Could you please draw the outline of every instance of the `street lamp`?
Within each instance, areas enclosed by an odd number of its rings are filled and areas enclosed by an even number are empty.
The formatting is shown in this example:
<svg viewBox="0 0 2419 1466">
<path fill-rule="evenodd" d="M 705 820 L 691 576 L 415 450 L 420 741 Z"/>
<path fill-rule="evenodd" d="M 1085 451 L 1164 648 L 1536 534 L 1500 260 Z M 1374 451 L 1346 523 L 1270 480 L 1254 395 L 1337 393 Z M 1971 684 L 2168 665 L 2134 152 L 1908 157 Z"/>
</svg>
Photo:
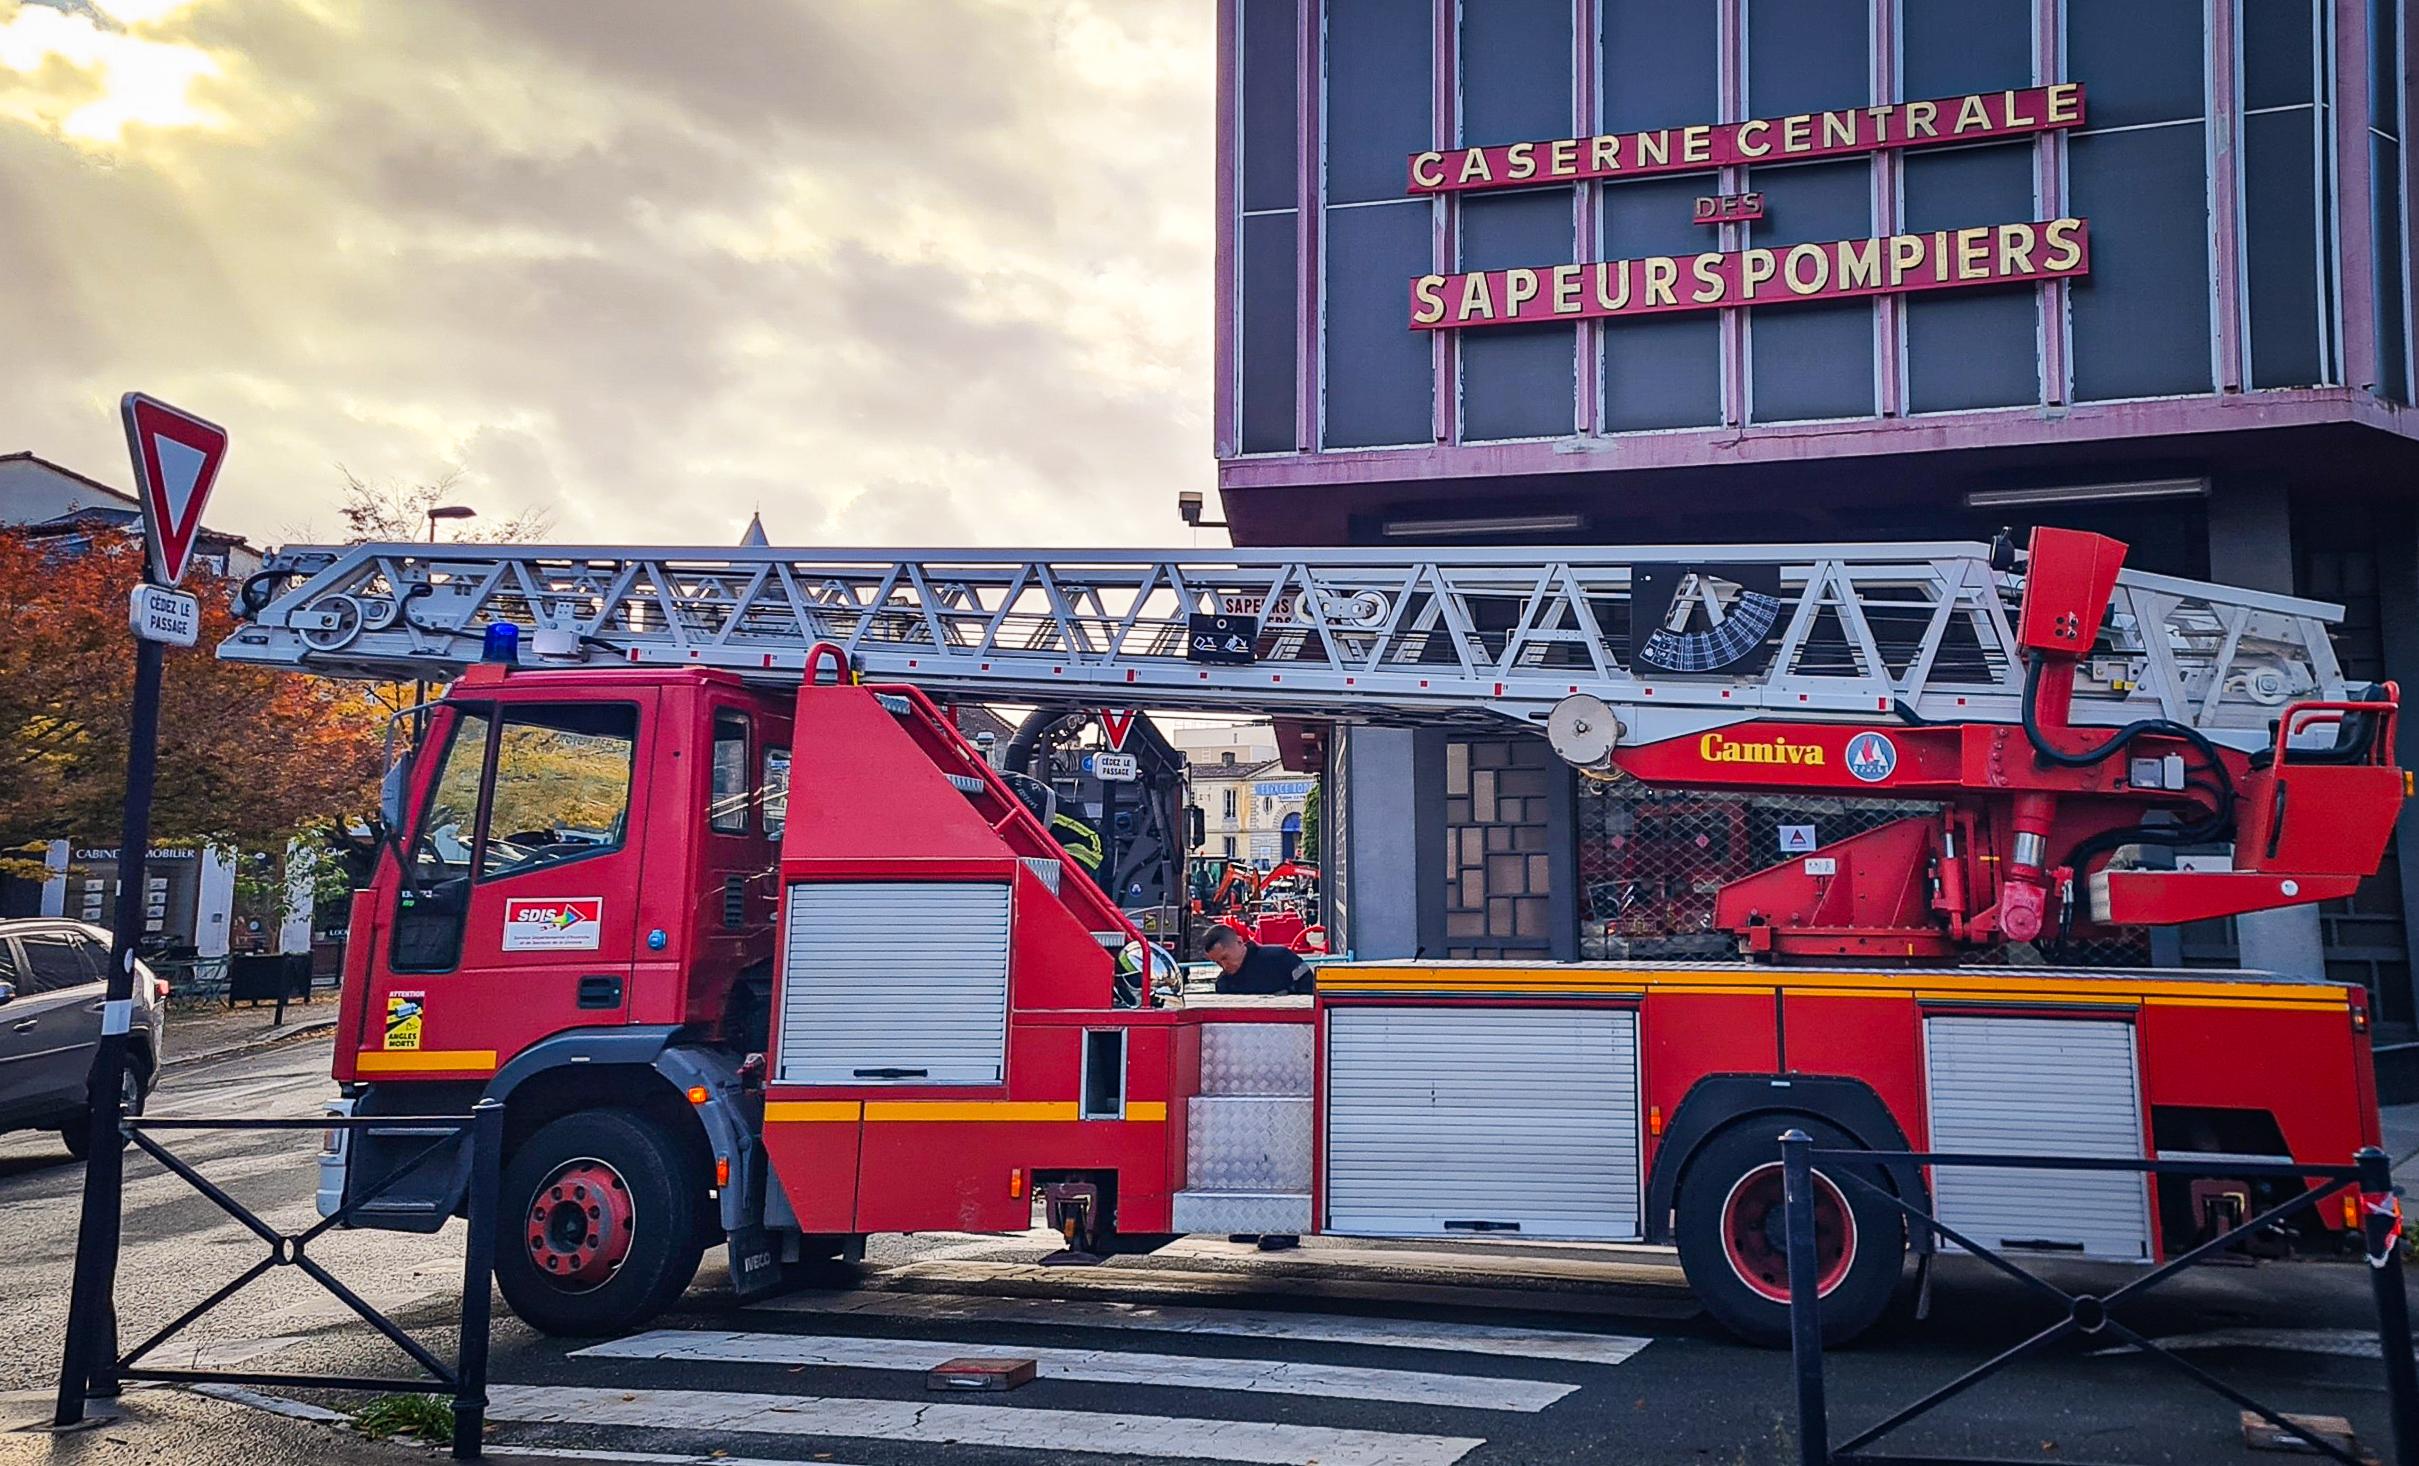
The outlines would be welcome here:
<svg viewBox="0 0 2419 1466">
<path fill-rule="evenodd" d="M 435 544 L 437 536 L 437 525 L 440 520 L 464 520 L 476 517 L 477 511 L 471 507 L 459 504 L 431 506 L 425 510 L 429 543 Z M 425 679 L 415 679 L 413 709 L 416 714 L 425 705 L 425 696 L 428 684 Z M 420 734 L 415 723 L 415 741 Z"/>
<path fill-rule="evenodd" d="M 428 538 L 430 543 L 435 543 L 437 524 L 441 520 L 463 520 L 477 517 L 477 511 L 472 507 L 461 505 L 430 506 L 425 512 L 428 524 Z"/>
</svg>

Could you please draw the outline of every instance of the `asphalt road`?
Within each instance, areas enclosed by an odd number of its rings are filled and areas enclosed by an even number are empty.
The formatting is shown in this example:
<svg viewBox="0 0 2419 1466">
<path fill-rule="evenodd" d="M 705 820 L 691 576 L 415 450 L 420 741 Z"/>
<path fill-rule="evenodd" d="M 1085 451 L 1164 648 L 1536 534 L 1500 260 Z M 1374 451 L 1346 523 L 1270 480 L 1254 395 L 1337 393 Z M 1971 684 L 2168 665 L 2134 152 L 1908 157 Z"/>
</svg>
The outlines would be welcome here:
<svg viewBox="0 0 2419 1466">
<path fill-rule="evenodd" d="M 1700 1318 L 1668 1262 L 1646 1249 L 1309 1245 L 1275 1257 L 1207 1239 L 1093 1268 L 1041 1268 L 1047 1236 L 880 1238 L 864 1267 L 834 1269 L 811 1290 L 740 1308 L 716 1258 L 658 1330 L 601 1347 L 538 1337 L 498 1310 L 492 1448 L 499 1460 L 838 1462 L 870 1466 L 1029 1466 L 1033 1462 L 1317 1462 L 1321 1466 L 1586 1462 L 1777 1462 L 1796 1459 L 1788 1356 L 1737 1346 Z M 2096 1357 L 2105 1341 L 2083 1341 L 1979 1388 L 1891 1442 L 1898 1451 L 2124 1463 L 2258 1462 L 2240 1443 L 2233 1408 L 2142 1356 Z M 2189 1341 L 2192 1361 L 2288 1411 L 2346 1415 L 2382 1449 L 2383 1397 L 2376 1358 L 2357 1354 L 2369 1306 L 2364 1268 L 2296 1265 L 2205 1271 L 2125 1316 L 2150 1335 Z M 426 1453 L 175 1391 L 141 1390 L 116 1422 L 80 1436 L 0 1435 L 0 1461 L 426 1462 Z M 47 1391 L 58 1367 L 80 1173 L 48 1135 L 0 1138 L 0 1219 L 14 1245 L 0 1255 L 0 1380 L 14 1390 Z M 1971 1265 L 1942 1268 L 1930 1317 L 1831 1360 L 1834 1440 L 2018 1340 L 2046 1317 L 2021 1290 Z M 129 1169 L 121 1337 L 132 1343 L 254 1260 L 260 1246 L 181 1181 L 139 1158 Z M 157 1356 L 266 1369 L 394 1372 L 401 1358 L 291 1269 L 279 1269 Z M 460 1235 L 340 1233 L 317 1249 L 328 1266 L 443 1352 L 451 1349 Z M 327 1092 L 324 1043 L 308 1042 L 174 1072 L 154 1113 L 308 1115 Z M 315 1137 L 227 1134 L 180 1137 L 176 1148 L 278 1226 L 308 1224 Z M 1040 1358 L 1042 1378 L 1006 1396 L 930 1396 L 921 1372 L 939 1359 L 966 1353 Z M 295 1396 L 320 1407 L 353 1403 L 332 1395 Z"/>
</svg>

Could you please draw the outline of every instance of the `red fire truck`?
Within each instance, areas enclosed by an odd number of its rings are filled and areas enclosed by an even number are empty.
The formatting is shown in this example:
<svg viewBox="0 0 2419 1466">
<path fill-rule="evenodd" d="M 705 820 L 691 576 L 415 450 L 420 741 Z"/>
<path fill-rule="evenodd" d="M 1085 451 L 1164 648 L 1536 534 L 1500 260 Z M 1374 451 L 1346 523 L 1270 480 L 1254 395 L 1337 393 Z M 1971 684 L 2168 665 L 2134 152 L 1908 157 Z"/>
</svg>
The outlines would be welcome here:
<svg viewBox="0 0 2419 1466">
<path fill-rule="evenodd" d="M 2394 756 L 2395 689 L 2345 687 L 2325 637 L 2333 606 L 2121 571 L 2122 545 L 2042 530 L 2022 563 L 2005 545 L 1046 556 L 392 546 L 282 551 L 243 596 L 247 623 L 221 655 L 342 675 L 453 678 L 389 792 L 375 869 L 354 902 L 334 1072 L 352 1112 L 400 1122 L 356 1133 L 323 1205 L 415 1153 L 408 1118 L 498 1097 L 508 1114 L 499 1285 L 526 1321 L 571 1335 L 631 1329 L 677 1298 L 710 1245 L 726 1245 L 743 1295 L 882 1232 L 1021 1230 L 1040 1206 L 1076 1252 L 1098 1254 L 1192 1232 L 1644 1242 L 1672 1245 L 1709 1313 L 1751 1339 L 1785 1334 L 1777 1133 L 1795 1125 L 1831 1147 L 2338 1162 L 2378 1137 L 2363 990 L 2304 974 L 2090 970 L 2041 959 L 2078 932 L 2237 914 L 2344 895 L 2376 866 L 2406 786 Z M 1743 960 L 1713 964 L 1350 959 L 1321 965 L 1316 997 L 1223 998 L 1174 992 L 1122 954 L 1149 948 L 927 696 L 1037 698 L 1049 690 L 1128 705 L 1265 706 L 1295 716 L 1532 727 L 1591 775 L 1746 791 L 1838 791 L 1911 801 L 1908 817 L 1729 884 L 1715 907 Z M 1979 1241 L 2098 1259 L 2148 1263 L 2256 1210 L 2277 1182 L 2180 1182 L 2107 1172 L 1932 1172 L 1877 1160 L 1870 1174 Z M 1879 1318 L 1929 1247 L 1885 1207 L 1820 1175 L 1817 1209 L 1826 1327 L 1849 1338 Z M 361 1224 L 431 1231 L 462 1209 L 466 1175 L 432 1163 L 362 1211 Z"/>
</svg>

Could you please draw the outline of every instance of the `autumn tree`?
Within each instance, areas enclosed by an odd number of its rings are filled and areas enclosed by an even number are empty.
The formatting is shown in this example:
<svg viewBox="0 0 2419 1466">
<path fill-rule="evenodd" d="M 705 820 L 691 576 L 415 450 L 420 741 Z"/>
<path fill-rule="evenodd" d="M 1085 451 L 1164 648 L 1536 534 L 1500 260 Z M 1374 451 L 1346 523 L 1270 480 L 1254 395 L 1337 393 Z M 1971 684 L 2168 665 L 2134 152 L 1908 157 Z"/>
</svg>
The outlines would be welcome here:
<svg viewBox="0 0 2419 1466">
<path fill-rule="evenodd" d="M 134 661 L 127 621 L 127 593 L 140 574 L 144 550 L 138 537 L 100 536 L 70 555 L 14 532 L 0 531 L 0 607 L 9 623 L 0 641 L 0 872 L 40 877 L 42 843 L 62 837 L 114 835 L 121 818 Z M 162 834 L 267 851 L 375 808 L 385 719 L 363 687 L 218 660 L 214 650 L 234 629 L 229 582 L 197 572 L 186 583 L 203 607 L 198 646 L 167 649 L 153 827 Z"/>
<path fill-rule="evenodd" d="M 457 501 L 460 471 L 449 472 L 427 482 L 411 483 L 398 480 L 371 482 L 340 466 L 344 481 L 338 511 L 345 543 L 415 541 L 425 539 L 430 530 L 429 510 Z M 440 532 L 440 538 L 502 543 L 525 543 L 543 539 L 551 527 L 551 512 L 527 507 L 507 517 L 452 521 L 452 533 Z"/>
</svg>

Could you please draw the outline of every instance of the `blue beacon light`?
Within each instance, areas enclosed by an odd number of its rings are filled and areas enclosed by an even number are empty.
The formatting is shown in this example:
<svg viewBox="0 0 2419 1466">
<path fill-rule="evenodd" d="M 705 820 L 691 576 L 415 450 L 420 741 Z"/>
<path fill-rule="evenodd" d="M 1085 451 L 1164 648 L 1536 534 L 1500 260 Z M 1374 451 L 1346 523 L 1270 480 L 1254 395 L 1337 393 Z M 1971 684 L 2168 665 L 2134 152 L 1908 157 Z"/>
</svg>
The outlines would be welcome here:
<svg viewBox="0 0 2419 1466">
<path fill-rule="evenodd" d="M 519 666 L 520 631 L 517 625 L 509 622 L 497 622 L 489 625 L 484 632 L 481 661 L 509 666 Z"/>
</svg>

